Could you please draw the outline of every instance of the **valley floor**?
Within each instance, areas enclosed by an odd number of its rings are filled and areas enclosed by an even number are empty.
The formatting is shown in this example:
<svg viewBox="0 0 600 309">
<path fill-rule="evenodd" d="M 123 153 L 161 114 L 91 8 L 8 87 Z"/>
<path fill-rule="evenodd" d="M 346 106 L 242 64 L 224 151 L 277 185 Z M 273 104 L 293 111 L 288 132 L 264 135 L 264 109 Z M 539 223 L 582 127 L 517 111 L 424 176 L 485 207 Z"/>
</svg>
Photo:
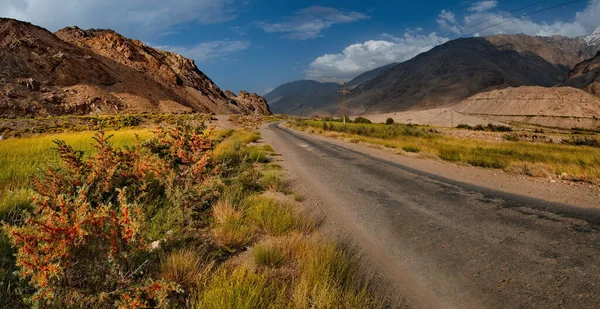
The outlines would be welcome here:
<svg viewBox="0 0 600 309">
<path fill-rule="evenodd" d="M 313 205 L 327 214 L 326 226 L 332 232 L 355 241 L 366 255 L 370 265 L 383 275 L 382 282 L 392 282 L 392 290 L 403 295 L 411 308 L 593 308 L 600 300 L 597 278 L 600 274 L 600 211 L 598 186 L 588 184 L 512 175 L 499 171 L 398 155 L 389 151 L 292 130 L 275 123 L 263 127 L 262 137 L 284 156 L 284 165 Z"/>
</svg>

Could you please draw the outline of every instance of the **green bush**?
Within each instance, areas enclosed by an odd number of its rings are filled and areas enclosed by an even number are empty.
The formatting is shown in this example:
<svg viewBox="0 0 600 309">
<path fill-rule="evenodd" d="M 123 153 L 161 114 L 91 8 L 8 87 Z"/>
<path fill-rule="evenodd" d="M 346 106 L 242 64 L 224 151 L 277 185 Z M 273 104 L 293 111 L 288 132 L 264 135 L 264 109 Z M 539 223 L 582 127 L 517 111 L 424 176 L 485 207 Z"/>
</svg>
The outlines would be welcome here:
<svg viewBox="0 0 600 309">
<path fill-rule="evenodd" d="M 394 124 L 394 119 L 390 118 L 387 118 L 385 124 L 388 125 Z"/>
<path fill-rule="evenodd" d="M 520 141 L 520 137 L 518 135 L 514 134 L 506 134 L 505 136 L 504 134 L 504 139 L 508 141 L 511 141 L 516 142 Z"/>
<path fill-rule="evenodd" d="M 362 124 L 369 124 L 373 123 L 368 119 L 363 117 L 356 117 L 354 121 L 353 122 L 353 123 Z"/>
<path fill-rule="evenodd" d="M 489 123 L 491 124 L 485 125 L 487 126 L 481 125 L 477 125 L 474 127 L 471 126 L 466 124 L 460 124 L 456 127 L 460 129 L 465 129 L 479 131 L 501 132 L 512 132 L 513 130 L 511 127 L 502 125 L 496 125 Z"/>
<path fill-rule="evenodd" d="M 572 137 L 571 139 L 567 140 L 563 140 L 563 143 L 578 146 L 579 146 L 600 147 L 600 139 L 595 138 L 591 137 L 581 137 L 583 138 L 577 137 Z"/>
</svg>

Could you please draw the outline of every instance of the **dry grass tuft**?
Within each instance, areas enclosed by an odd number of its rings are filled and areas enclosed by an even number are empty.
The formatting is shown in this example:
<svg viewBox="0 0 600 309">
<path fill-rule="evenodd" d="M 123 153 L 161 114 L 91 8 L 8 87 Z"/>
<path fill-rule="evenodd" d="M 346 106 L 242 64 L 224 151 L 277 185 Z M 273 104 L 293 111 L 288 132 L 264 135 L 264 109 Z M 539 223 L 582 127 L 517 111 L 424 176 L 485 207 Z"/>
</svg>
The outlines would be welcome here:
<svg viewBox="0 0 600 309">
<path fill-rule="evenodd" d="M 203 258 L 204 252 L 197 252 L 191 249 L 181 249 L 165 255 L 161 258 L 160 265 L 160 277 L 166 280 L 178 283 L 188 291 L 199 286 L 209 278 L 210 272 L 215 264 L 204 257 Z"/>
<path fill-rule="evenodd" d="M 235 207 L 231 203 L 224 201 L 219 201 L 213 208 L 213 216 L 215 220 L 216 226 L 213 230 L 213 233 L 216 241 L 223 246 L 234 247 L 241 247 L 250 244 L 254 238 L 256 232 L 254 228 L 247 223 L 244 216 L 244 211 Z"/>
<path fill-rule="evenodd" d="M 278 236 L 284 235 L 293 231 L 306 234 L 311 233 L 320 225 L 321 220 L 305 213 L 298 212 L 294 206 L 286 203 L 283 203 L 271 198 L 259 196 L 253 196 L 246 199 L 245 203 L 248 217 L 257 228 L 269 235 Z"/>
<path fill-rule="evenodd" d="M 283 265 L 286 261 L 286 257 L 283 250 L 282 245 L 278 244 L 259 244 L 254 247 L 253 254 L 254 260 L 257 265 L 271 267 L 277 267 Z"/>
<path fill-rule="evenodd" d="M 303 195 L 302 197 L 302 195 L 298 193 L 294 193 L 293 196 L 295 201 L 298 202 L 303 202 L 305 199 Z"/>
<path fill-rule="evenodd" d="M 546 164 L 540 163 L 531 163 L 521 162 L 519 163 L 511 163 L 508 167 L 504 169 L 508 172 L 518 174 L 526 175 L 534 177 L 542 177 L 546 178 L 550 177 L 555 173 L 554 169 L 550 166 Z"/>
<path fill-rule="evenodd" d="M 242 220 L 243 216 L 242 211 L 236 208 L 231 202 L 224 200 L 218 200 L 212 209 L 213 216 L 217 224 L 224 224 L 228 220 L 233 219 L 238 220 Z"/>
<path fill-rule="evenodd" d="M 276 171 L 265 171 L 260 181 L 261 184 L 265 189 L 283 193 L 287 195 L 292 193 L 290 186 L 290 182 L 283 178 L 280 172 Z"/>
</svg>

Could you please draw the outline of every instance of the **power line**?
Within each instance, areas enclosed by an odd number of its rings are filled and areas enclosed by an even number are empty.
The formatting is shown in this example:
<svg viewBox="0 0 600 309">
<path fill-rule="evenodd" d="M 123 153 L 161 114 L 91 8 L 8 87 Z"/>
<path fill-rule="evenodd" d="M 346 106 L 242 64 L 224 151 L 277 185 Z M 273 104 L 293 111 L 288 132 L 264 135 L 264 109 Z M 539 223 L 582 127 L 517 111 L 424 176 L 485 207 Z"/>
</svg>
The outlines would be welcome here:
<svg viewBox="0 0 600 309">
<path fill-rule="evenodd" d="M 523 14 L 520 16 L 509 19 L 499 23 L 494 24 L 490 26 L 483 28 L 471 33 L 464 35 L 458 38 L 463 38 L 477 33 L 494 27 L 500 25 L 519 19 L 525 17 L 553 9 L 568 5 L 583 2 L 588 0 L 575 0 L 573 1 L 572 1 L 553 6 L 547 8 L 539 9 L 535 11 L 528 13 Z"/>
<path fill-rule="evenodd" d="M 474 28 L 476 26 L 486 23 L 490 21 L 501 17 L 508 16 L 515 12 L 535 6 L 543 3 L 551 1 L 552 0 L 542 0 L 544 1 L 539 1 L 528 5 L 516 8 L 508 12 L 496 15 L 490 18 L 476 24 L 467 27 L 462 29 L 461 31 L 468 29 Z M 432 48 L 436 46 L 427 46 L 411 54 L 408 54 L 411 56 L 407 59 L 410 59 L 415 56 Z M 449 36 L 448 35 L 448 40 L 451 40 L 455 38 L 452 38 L 456 36 L 459 34 L 455 33 L 454 33 Z M 483 30 L 481 30 L 481 29 L 475 32 L 476 33 Z M 463 36 L 459 37 L 457 38 L 463 38 L 461 37 Z"/>
<path fill-rule="evenodd" d="M 574 0 L 557 5 L 537 10 L 527 13 L 521 15 L 490 26 L 486 27 L 465 35 L 463 35 L 457 38 L 458 39 L 473 35 L 477 33 L 518 19 L 529 16 L 546 11 L 564 6 L 581 2 L 588 1 L 586 0 Z M 433 46 L 428 46 L 416 51 L 416 52 L 409 54 L 407 60 L 409 60 L 416 56 L 433 48 L 438 45 L 431 45 Z M 538 2 L 522 7 L 512 10 L 511 12 L 515 12 L 546 2 L 551 1 L 549 0 Z M 501 17 L 501 15 L 498 15 L 484 22 L 492 20 L 496 18 Z M 456 35 L 456 34 L 449 36 L 449 39 Z M 593 33 L 586 35 L 587 37 Z M 472 27 L 470 27 L 464 29 L 473 28 Z M 481 24 L 485 22 L 479 23 Z"/>
<path fill-rule="evenodd" d="M 518 8 L 512 10 L 507 12 L 502 13 L 490 18 L 480 22 L 472 25 L 465 28 L 463 28 L 463 30 L 470 29 L 498 18 L 506 16 L 516 12 L 522 10 L 538 5 L 551 1 L 552 0 L 543 0 L 545 1 L 541 1 L 534 3 Z"/>
</svg>

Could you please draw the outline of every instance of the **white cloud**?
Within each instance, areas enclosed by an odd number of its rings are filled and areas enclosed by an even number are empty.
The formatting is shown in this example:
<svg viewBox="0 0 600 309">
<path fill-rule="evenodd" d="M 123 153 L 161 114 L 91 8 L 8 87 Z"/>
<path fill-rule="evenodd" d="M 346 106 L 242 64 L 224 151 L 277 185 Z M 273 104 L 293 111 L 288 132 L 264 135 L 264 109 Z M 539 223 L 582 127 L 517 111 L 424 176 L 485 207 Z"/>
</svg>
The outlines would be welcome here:
<svg viewBox="0 0 600 309">
<path fill-rule="evenodd" d="M 487 11 L 497 6 L 497 1 L 491 0 L 487 0 L 485 1 L 481 1 L 473 3 L 468 9 L 469 11 L 482 12 Z"/>
<path fill-rule="evenodd" d="M 395 37 L 388 34 L 383 34 L 381 40 L 370 40 L 363 43 L 351 45 L 347 47 L 339 54 L 328 54 L 318 57 L 311 63 L 306 71 L 306 78 L 323 81 L 330 80 L 351 79 L 364 72 L 373 69 L 395 62 L 401 62 L 413 57 L 419 52 L 423 52 L 447 41 L 447 38 L 439 37 L 435 32 L 428 35 L 422 35 L 407 31 L 402 38 Z"/>
<path fill-rule="evenodd" d="M 511 34 L 520 33 L 543 36 L 560 35 L 572 37 L 585 35 L 594 31 L 600 25 L 600 0 L 591 0 L 584 9 L 576 14 L 572 21 L 558 21 L 550 23 L 533 21 L 529 16 L 517 18 L 522 15 L 515 15 L 499 10 L 493 10 L 497 5 L 497 1 L 482 1 L 473 3 L 468 9 L 470 13 L 465 16 L 459 21 L 454 18 L 454 22 L 447 16 L 455 16 L 452 12 L 442 10 L 438 17 L 438 23 L 441 29 L 451 31 L 458 35 L 467 35 L 476 32 L 475 35 L 484 36 L 498 34 Z"/>
<path fill-rule="evenodd" d="M 442 30 L 450 31 L 456 34 L 460 34 L 460 29 L 458 28 L 455 14 L 449 11 L 443 10 L 442 10 L 438 16 L 436 20 L 439 26 Z"/>
<path fill-rule="evenodd" d="M 101 0 L 82 0 L 78 1 L 70 0 L 10 0 L 0 6 L 0 16 L 8 17 L 31 22 L 54 31 L 66 26 L 77 25 L 82 28 L 110 28 L 125 33 L 143 36 L 154 36 L 158 33 L 162 33 L 177 25 L 189 22 L 195 22 L 207 24 L 223 22 L 235 18 L 237 5 L 241 0 Z"/>
<path fill-rule="evenodd" d="M 180 54 L 188 58 L 193 59 L 198 62 L 204 62 L 233 55 L 239 52 L 247 49 L 250 45 L 250 43 L 246 41 L 226 40 L 216 41 L 204 42 L 191 47 L 179 46 L 157 46 L 156 48 L 165 50 Z"/>
<path fill-rule="evenodd" d="M 262 21 L 254 24 L 268 33 L 286 33 L 285 37 L 293 39 L 304 40 L 322 36 L 322 32 L 335 24 L 350 23 L 369 18 L 367 15 L 357 12 L 346 12 L 333 8 L 318 6 L 312 6 L 298 11 L 292 16 L 286 17 L 283 21 L 277 22 L 266 22 Z"/>
<path fill-rule="evenodd" d="M 590 31 L 598 28 L 600 24 L 600 0 L 592 0 L 586 8 L 586 9 L 582 11 L 577 13 L 575 18 L 576 22 L 582 27 L 589 33 Z"/>
</svg>

